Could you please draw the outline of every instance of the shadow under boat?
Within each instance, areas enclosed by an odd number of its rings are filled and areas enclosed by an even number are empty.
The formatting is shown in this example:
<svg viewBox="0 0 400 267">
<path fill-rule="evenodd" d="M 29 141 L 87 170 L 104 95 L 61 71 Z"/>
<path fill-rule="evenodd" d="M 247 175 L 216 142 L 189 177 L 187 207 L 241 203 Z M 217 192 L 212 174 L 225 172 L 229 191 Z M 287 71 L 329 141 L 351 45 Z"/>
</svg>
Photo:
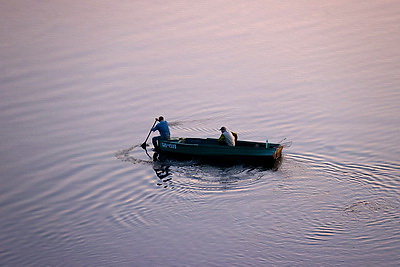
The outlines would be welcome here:
<svg viewBox="0 0 400 267">
<path fill-rule="evenodd" d="M 155 168 L 156 173 L 158 177 L 162 178 L 159 174 L 164 174 L 169 173 L 169 167 L 176 164 L 183 165 L 187 164 L 190 165 L 207 165 L 211 166 L 228 168 L 240 165 L 246 168 L 259 168 L 267 170 L 277 171 L 280 167 L 282 163 L 283 159 L 283 155 L 278 158 L 274 160 L 265 161 L 261 162 L 251 161 L 236 159 L 231 158 L 223 160 L 219 158 L 214 159 L 206 157 L 190 157 L 179 155 L 162 153 L 158 152 L 154 152 L 152 157 L 154 162 L 160 163 L 163 168 Z"/>
</svg>

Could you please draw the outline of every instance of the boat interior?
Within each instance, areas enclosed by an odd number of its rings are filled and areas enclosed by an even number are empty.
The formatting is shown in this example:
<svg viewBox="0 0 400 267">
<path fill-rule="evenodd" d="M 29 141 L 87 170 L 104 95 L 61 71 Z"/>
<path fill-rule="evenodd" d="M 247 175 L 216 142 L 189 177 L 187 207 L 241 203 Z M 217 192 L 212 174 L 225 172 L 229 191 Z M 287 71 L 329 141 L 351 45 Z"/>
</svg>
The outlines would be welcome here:
<svg viewBox="0 0 400 267">
<path fill-rule="evenodd" d="M 210 145 L 221 145 L 216 138 L 172 138 L 169 140 L 174 141 L 186 144 Z M 265 148 L 265 143 L 263 142 L 243 141 L 239 140 L 236 143 L 236 147 L 261 147 Z M 268 143 L 268 147 L 270 148 L 279 146 L 279 144 Z"/>
</svg>

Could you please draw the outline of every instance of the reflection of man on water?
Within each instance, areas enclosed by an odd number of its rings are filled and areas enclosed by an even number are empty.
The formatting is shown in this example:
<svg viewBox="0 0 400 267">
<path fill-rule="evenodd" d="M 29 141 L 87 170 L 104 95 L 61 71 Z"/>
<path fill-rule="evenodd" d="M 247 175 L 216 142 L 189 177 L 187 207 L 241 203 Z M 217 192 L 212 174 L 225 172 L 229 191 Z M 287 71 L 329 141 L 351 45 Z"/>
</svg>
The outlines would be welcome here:
<svg viewBox="0 0 400 267">
<path fill-rule="evenodd" d="M 155 165 L 154 168 L 153 168 L 158 178 L 163 179 L 169 176 L 170 176 L 170 166 L 166 165 Z M 166 180 L 162 181 L 164 182 L 168 180 Z M 167 179 L 169 180 L 171 179 Z"/>
<path fill-rule="evenodd" d="M 168 165 L 157 163 L 156 162 L 153 166 L 153 168 L 158 178 L 159 178 L 159 182 L 157 184 L 158 186 L 162 186 L 165 188 L 169 187 L 171 186 L 171 182 L 170 182 L 172 178 L 170 171 L 170 166 Z"/>
<path fill-rule="evenodd" d="M 155 149 L 157 149 L 159 146 L 159 140 L 166 140 L 170 138 L 170 132 L 168 122 L 163 119 L 165 118 L 161 116 L 158 118 L 156 118 L 156 121 L 158 121 L 157 125 L 150 130 L 153 131 L 153 132 L 158 130 L 160 134 L 160 136 L 156 136 L 152 138 L 152 142 Z"/>
</svg>

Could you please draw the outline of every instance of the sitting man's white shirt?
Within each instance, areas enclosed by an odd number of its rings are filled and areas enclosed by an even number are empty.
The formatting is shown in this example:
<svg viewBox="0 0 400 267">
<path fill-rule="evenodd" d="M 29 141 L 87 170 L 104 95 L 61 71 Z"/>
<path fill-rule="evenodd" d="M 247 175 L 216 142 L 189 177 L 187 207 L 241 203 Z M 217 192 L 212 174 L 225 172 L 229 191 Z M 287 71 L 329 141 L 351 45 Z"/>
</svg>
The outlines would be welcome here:
<svg viewBox="0 0 400 267">
<path fill-rule="evenodd" d="M 235 139 L 232 133 L 228 130 L 227 130 L 222 133 L 225 137 L 225 140 L 228 146 L 235 146 Z"/>
</svg>

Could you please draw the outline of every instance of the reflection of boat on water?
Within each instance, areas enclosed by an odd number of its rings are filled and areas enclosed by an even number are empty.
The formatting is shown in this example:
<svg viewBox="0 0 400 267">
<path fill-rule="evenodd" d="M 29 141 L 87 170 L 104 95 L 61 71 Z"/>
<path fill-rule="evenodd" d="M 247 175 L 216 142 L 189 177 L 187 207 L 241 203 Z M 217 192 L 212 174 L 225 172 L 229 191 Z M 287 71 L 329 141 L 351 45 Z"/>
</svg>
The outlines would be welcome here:
<svg viewBox="0 0 400 267">
<path fill-rule="evenodd" d="M 160 140 L 159 146 L 156 152 L 153 156 L 154 161 L 155 160 L 166 157 L 171 157 L 188 160 L 193 159 L 199 159 L 210 163 L 223 164 L 235 164 L 242 163 L 255 166 L 274 167 L 278 163 L 279 163 L 282 156 L 282 151 L 284 146 L 278 143 L 269 143 L 246 141 L 237 141 L 236 146 L 234 147 L 219 144 L 217 139 L 209 138 L 172 138 L 167 140 Z"/>
</svg>

